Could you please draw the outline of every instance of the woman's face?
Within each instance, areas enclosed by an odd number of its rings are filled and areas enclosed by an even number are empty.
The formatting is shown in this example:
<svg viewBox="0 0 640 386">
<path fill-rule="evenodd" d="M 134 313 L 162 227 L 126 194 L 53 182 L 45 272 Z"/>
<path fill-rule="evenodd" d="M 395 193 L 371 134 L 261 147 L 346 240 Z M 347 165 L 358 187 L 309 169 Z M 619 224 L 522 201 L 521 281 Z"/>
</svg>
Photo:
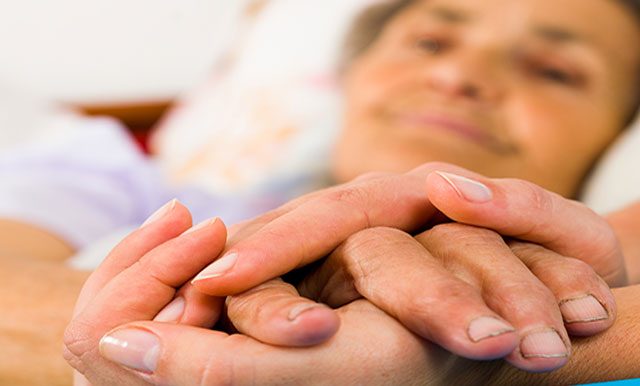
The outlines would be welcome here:
<svg viewBox="0 0 640 386">
<path fill-rule="evenodd" d="M 567 196 L 573 195 L 593 162 L 624 126 L 637 100 L 638 74 L 640 67 L 640 27 L 632 14 L 615 0 L 418 0 L 391 20 L 371 47 L 352 63 L 345 76 L 346 113 L 344 129 L 336 151 L 334 169 L 338 180 L 346 180 L 368 171 L 405 171 L 428 161 L 450 162 L 489 176 L 524 178 Z"/>
</svg>

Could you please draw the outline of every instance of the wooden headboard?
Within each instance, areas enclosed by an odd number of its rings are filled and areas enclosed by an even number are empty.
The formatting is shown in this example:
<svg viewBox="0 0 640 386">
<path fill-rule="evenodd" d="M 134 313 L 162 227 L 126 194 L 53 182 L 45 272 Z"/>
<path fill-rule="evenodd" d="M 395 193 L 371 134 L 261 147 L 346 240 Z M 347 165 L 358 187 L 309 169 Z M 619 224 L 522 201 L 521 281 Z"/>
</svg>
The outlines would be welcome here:
<svg viewBox="0 0 640 386">
<path fill-rule="evenodd" d="M 118 119 L 122 122 L 133 132 L 148 132 L 162 117 L 173 103 L 171 100 L 160 100 L 158 101 L 151 101 L 136 103 L 80 105 L 81 106 L 75 106 L 88 115 L 93 116 L 110 116 Z"/>
<path fill-rule="evenodd" d="M 86 114 L 92 116 L 109 116 L 117 119 L 127 126 L 136 140 L 144 151 L 148 152 L 148 137 L 151 130 L 157 124 L 172 105 L 174 101 L 162 100 L 137 103 L 78 105 L 74 106 Z"/>
</svg>

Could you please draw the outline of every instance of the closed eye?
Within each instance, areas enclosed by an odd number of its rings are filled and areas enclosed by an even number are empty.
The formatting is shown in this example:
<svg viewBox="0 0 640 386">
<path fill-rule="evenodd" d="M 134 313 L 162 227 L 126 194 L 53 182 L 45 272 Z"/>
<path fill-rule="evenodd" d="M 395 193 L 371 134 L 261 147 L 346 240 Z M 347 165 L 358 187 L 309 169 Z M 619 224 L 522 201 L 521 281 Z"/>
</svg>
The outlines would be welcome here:
<svg viewBox="0 0 640 386">
<path fill-rule="evenodd" d="M 577 76 L 567 71 L 558 68 L 550 67 L 541 67 L 536 70 L 537 75 L 547 80 L 555 83 L 571 85 L 577 83 Z"/>
<path fill-rule="evenodd" d="M 417 40 L 415 44 L 416 48 L 423 52 L 431 54 L 436 54 L 441 52 L 445 48 L 445 44 L 439 39 L 428 37 L 424 37 Z"/>
</svg>

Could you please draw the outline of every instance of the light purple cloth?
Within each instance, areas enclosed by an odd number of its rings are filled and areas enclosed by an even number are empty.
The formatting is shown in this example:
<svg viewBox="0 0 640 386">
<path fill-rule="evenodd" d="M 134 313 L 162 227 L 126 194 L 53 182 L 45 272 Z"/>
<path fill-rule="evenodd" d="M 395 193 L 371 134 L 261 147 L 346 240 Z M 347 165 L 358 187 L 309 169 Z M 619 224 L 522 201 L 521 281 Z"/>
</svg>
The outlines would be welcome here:
<svg viewBox="0 0 640 386">
<path fill-rule="evenodd" d="M 228 224 L 257 215 L 279 204 L 285 199 L 276 193 L 258 197 L 224 197 L 216 196 L 194 188 L 170 186 L 155 163 L 140 151 L 124 128 L 118 122 L 105 118 L 87 118 L 74 130 L 14 149 L 0 155 L 0 217 L 22 221 L 39 226 L 50 231 L 80 249 L 118 229 L 137 226 L 159 207 L 173 198 L 177 198 L 191 209 L 195 222 L 218 215 Z"/>
</svg>

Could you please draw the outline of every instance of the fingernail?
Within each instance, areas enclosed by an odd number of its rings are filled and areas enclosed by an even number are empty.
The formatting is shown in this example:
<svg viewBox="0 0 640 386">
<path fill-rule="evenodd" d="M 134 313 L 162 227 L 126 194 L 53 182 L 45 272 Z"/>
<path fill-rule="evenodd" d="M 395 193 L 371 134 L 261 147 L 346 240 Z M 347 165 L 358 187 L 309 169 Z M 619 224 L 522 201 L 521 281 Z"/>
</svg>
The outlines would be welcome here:
<svg viewBox="0 0 640 386">
<path fill-rule="evenodd" d="M 217 260 L 206 268 L 195 277 L 192 281 L 192 283 L 199 281 L 222 276 L 232 269 L 235 264 L 237 260 L 238 255 L 236 252 L 228 253 L 228 254 Z"/>
<path fill-rule="evenodd" d="M 493 197 L 491 190 L 486 185 L 468 178 L 449 173 L 437 171 L 436 173 L 446 180 L 461 197 L 471 202 L 482 203 L 490 201 Z"/>
<path fill-rule="evenodd" d="M 109 360 L 129 368 L 145 372 L 154 372 L 157 367 L 160 351 L 160 343 L 158 337 L 147 331 L 140 329 L 131 328 L 118 330 L 112 332 L 102 338 L 99 345 L 99 349 L 102 356 Z"/>
<path fill-rule="evenodd" d="M 568 356 L 568 351 L 564 342 L 556 331 L 552 330 L 546 330 L 526 335 L 522 340 L 520 346 L 521 355 L 525 358 L 559 358 Z"/>
<path fill-rule="evenodd" d="M 516 331 L 513 327 L 502 321 L 493 317 L 488 317 L 484 316 L 472 320 L 468 328 L 468 335 L 473 342 L 477 342 L 488 338 L 497 336 L 506 333 Z"/>
<path fill-rule="evenodd" d="M 183 314 L 185 307 L 185 299 L 182 297 L 177 297 L 166 306 L 158 313 L 154 319 L 154 321 L 161 322 L 178 322 Z"/>
<path fill-rule="evenodd" d="M 292 308 L 289 312 L 288 316 L 288 320 L 293 322 L 294 321 L 302 314 L 308 311 L 313 309 L 317 309 L 321 307 L 320 305 L 311 303 L 304 303 L 296 306 Z"/>
<path fill-rule="evenodd" d="M 167 203 L 160 208 L 149 217 L 141 226 L 141 228 L 160 219 L 170 212 L 176 205 L 177 201 L 177 199 L 173 199 Z"/>
<path fill-rule="evenodd" d="M 187 230 L 182 234 L 184 235 L 197 231 L 215 223 L 220 219 L 216 217 L 214 218 L 203 221 Z"/>
<path fill-rule="evenodd" d="M 565 300 L 560 303 L 560 309 L 566 323 L 586 322 L 590 322 L 608 319 L 609 316 L 606 310 L 600 302 L 593 295 L 589 295 L 579 298 Z"/>
</svg>

